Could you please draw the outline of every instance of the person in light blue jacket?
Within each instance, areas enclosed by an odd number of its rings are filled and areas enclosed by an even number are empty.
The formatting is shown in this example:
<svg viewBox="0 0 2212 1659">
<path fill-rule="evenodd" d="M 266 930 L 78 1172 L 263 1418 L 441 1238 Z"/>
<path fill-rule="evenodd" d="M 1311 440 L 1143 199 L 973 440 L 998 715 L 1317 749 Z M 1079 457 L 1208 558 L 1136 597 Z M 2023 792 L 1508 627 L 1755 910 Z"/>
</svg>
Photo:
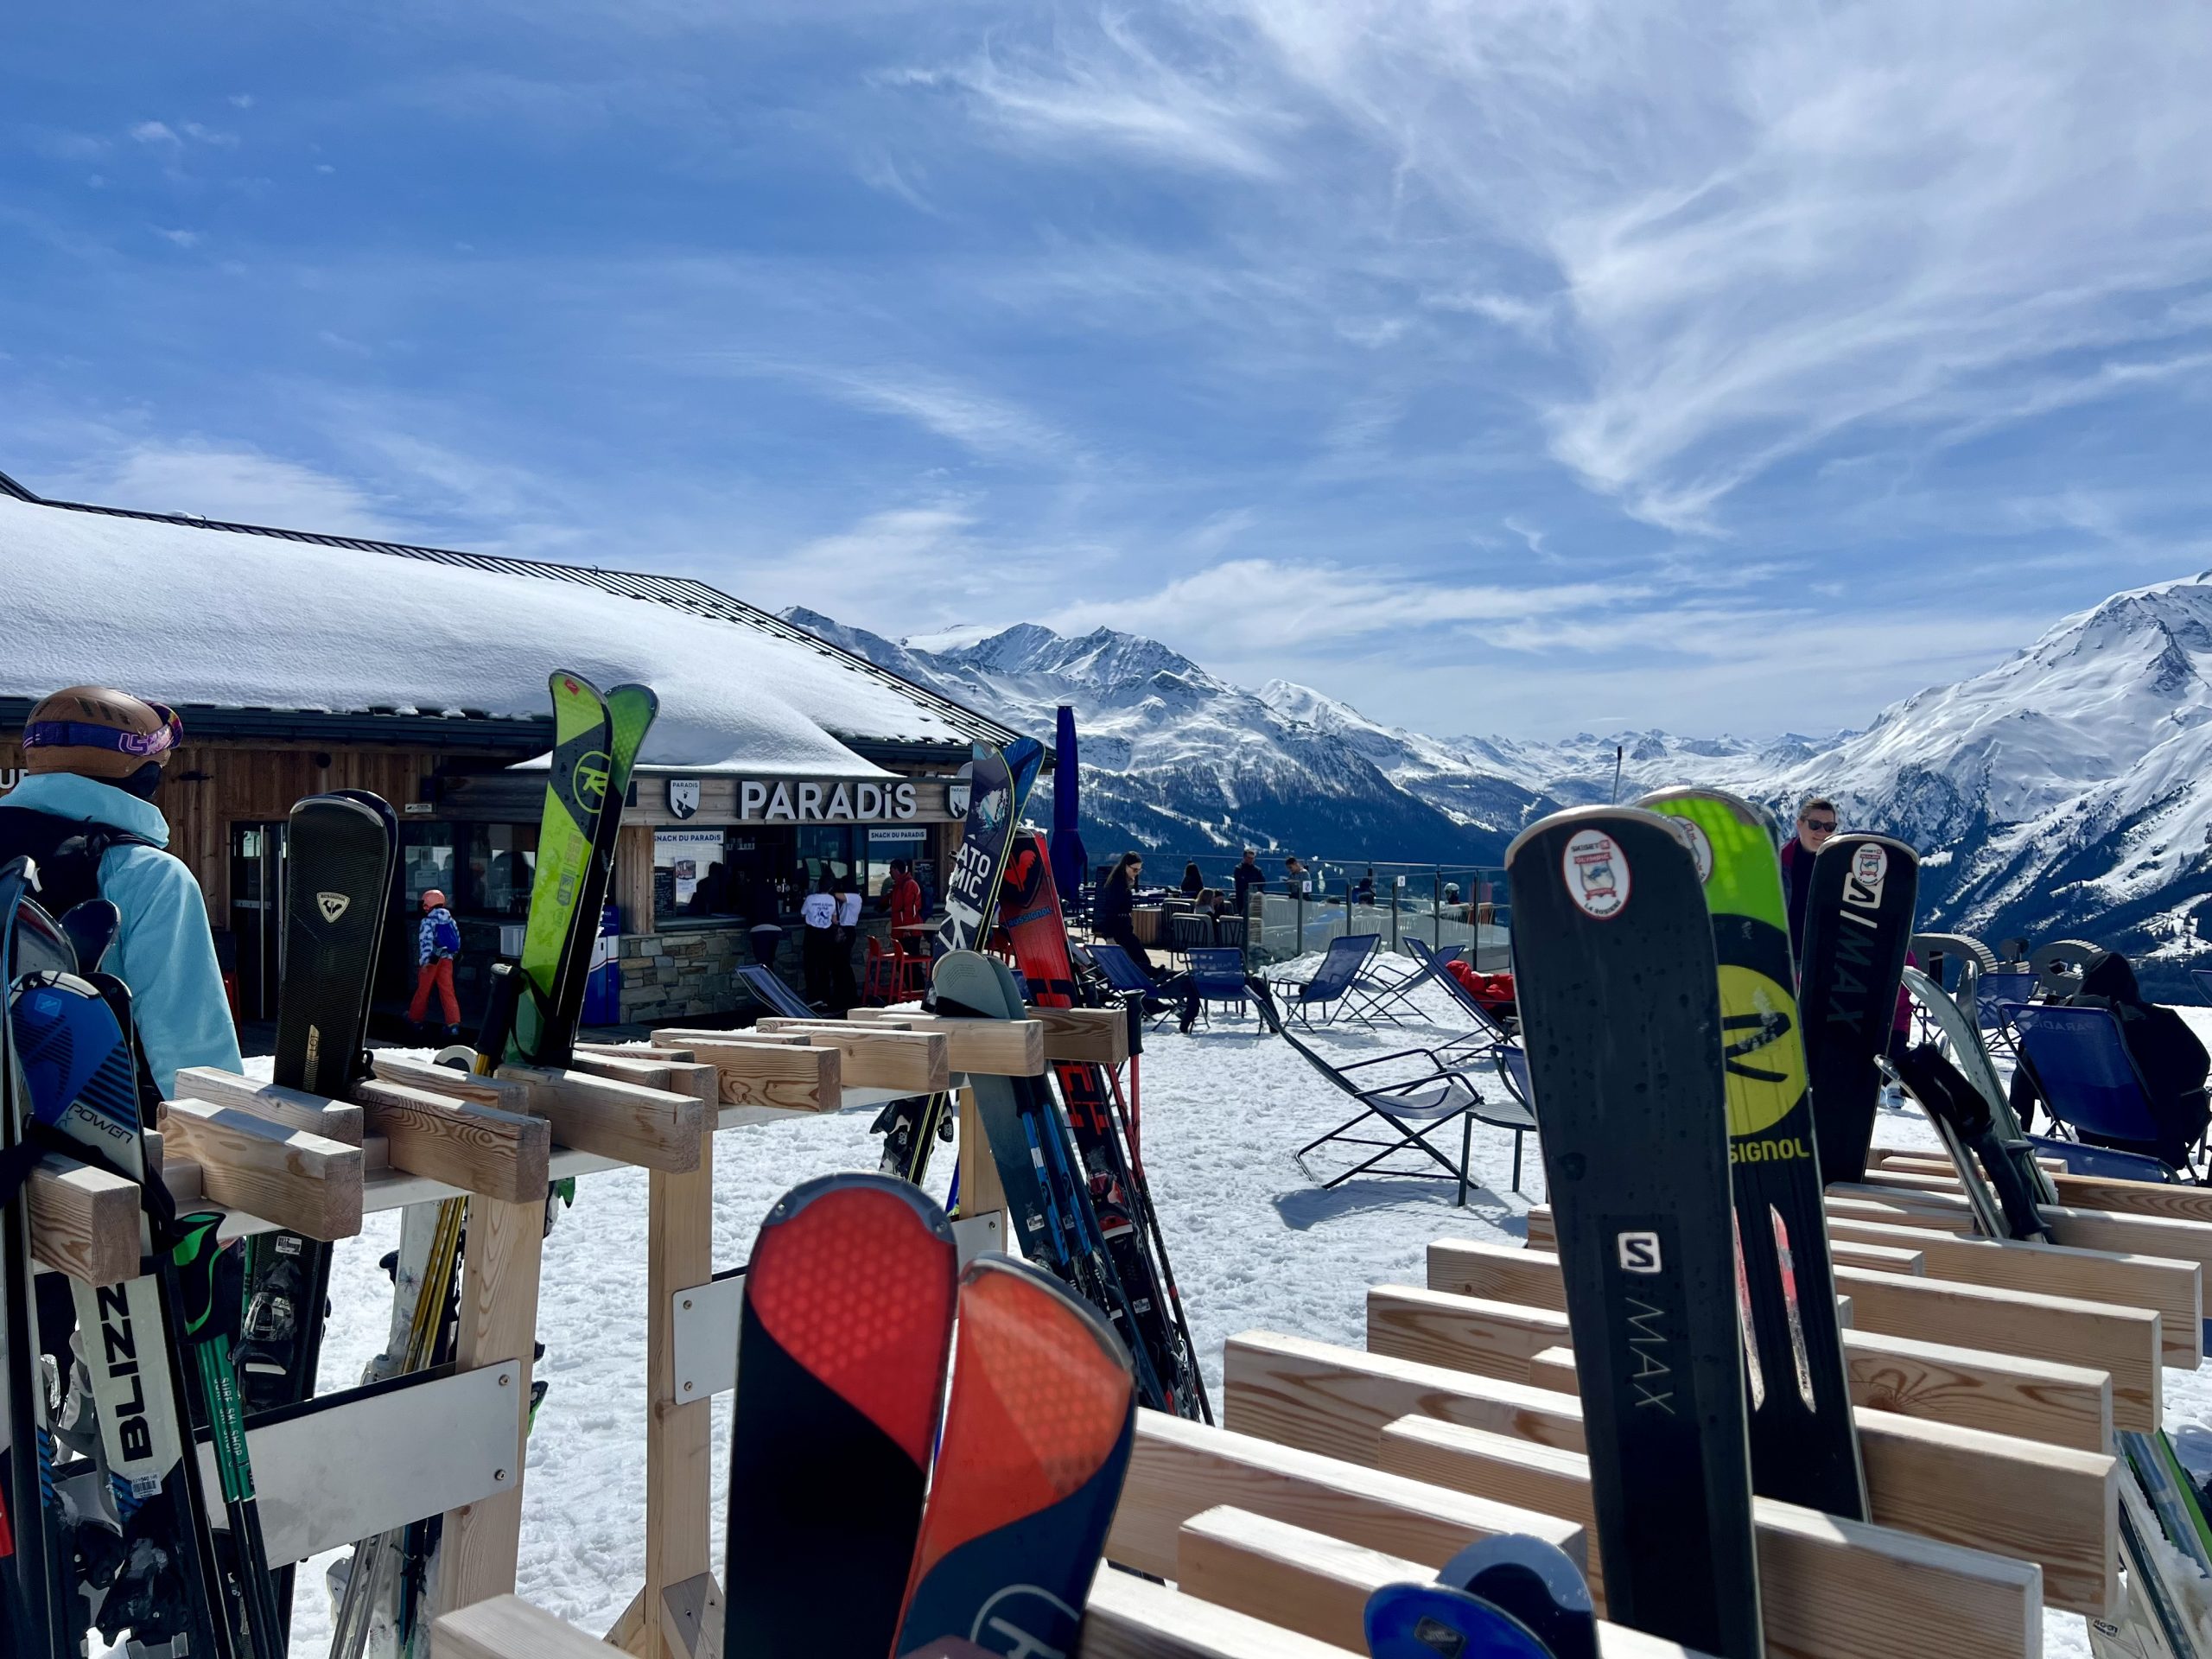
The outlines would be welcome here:
<svg viewBox="0 0 2212 1659">
<path fill-rule="evenodd" d="M 58 910 L 95 893 L 117 906 L 120 926 L 101 966 L 127 984 L 148 1067 L 164 1097 L 173 1092 L 177 1071 L 196 1065 L 244 1071 L 202 894 L 189 868 L 168 851 L 169 827 L 151 798 L 183 732 L 181 721 L 168 709 L 108 688 L 77 687 L 54 694 L 35 707 L 23 733 L 26 777 L 0 801 L 0 861 L 29 854 L 42 871 L 41 901 Z"/>
</svg>

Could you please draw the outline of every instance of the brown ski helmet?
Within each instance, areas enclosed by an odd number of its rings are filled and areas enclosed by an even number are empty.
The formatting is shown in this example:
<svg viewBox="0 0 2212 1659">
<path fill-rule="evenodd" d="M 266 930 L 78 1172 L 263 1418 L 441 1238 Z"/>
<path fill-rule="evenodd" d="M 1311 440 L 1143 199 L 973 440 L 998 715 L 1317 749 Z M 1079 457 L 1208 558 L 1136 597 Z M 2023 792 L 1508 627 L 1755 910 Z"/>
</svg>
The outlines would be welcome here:
<svg viewBox="0 0 2212 1659">
<path fill-rule="evenodd" d="M 182 722 L 171 709 L 111 688 L 78 685 L 55 692 L 35 705 L 26 723 L 22 738 L 25 767 L 31 773 L 68 772 L 118 783 L 138 773 L 146 765 L 165 766 L 182 736 Z"/>
</svg>

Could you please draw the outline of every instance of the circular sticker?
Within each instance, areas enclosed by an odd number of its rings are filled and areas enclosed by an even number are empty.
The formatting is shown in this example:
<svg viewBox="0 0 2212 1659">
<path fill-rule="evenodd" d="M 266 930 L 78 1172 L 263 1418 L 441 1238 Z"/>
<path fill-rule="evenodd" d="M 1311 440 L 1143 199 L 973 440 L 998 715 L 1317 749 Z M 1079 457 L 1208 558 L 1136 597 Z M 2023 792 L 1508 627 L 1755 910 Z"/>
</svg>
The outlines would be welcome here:
<svg viewBox="0 0 2212 1659">
<path fill-rule="evenodd" d="M 1630 877 L 1628 865 L 1613 837 L 1593 827 L 1579 831 L 1567 841 L 1562 857 L 1562 874 L 1568 895 L 1578 908 L 1593 919 L 1609 920 L 1620 914 L 1630 894 Z"/>
<path fill-rule="evenodd" d="M 1714 864 L 1713 854 L 1710 840 L 1700 825 L 1688 818 L 1667 815 L 1668 822 L 1676 836 L 1690 851 L 1700 885 L 1709 884 Z"/>
<path fill-rule="evenodd" d="M 1878 905 L 1882 897 L 1889 860 L 1885 849 L 1877 843 L 1868 842 L 1859 846 L 1853 854 L 1852 874 L 1856 883 L 1866 893 L 1870 903 Z"/>
</svg>

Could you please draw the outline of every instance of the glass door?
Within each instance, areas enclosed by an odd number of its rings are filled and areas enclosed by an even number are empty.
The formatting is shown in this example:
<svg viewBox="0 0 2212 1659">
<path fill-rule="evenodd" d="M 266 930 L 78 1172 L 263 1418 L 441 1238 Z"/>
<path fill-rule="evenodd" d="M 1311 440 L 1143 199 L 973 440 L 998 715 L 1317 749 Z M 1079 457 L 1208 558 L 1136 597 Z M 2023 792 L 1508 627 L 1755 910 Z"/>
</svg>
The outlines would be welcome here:
<svg viewBox="0 0 2212 1659">
<path fill-rule="evenodd" d="M 230 927 L 236 943 L 239 1017 L 244 1020 L 275 1020 L 282 966 L 283 873 L 287 824 L 280 822 L 232 823 L 230 836 Z"/>
</svg>

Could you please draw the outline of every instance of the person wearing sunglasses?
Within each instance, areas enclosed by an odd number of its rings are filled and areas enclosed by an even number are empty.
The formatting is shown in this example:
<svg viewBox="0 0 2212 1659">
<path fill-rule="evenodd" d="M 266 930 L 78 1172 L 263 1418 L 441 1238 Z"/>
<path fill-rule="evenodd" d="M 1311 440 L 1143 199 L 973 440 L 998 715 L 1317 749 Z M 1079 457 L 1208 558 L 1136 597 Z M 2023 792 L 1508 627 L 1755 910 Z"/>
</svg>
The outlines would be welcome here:
<svg viewBox="0 0 2212 1659">
<path fill-rule="evenodd" d="M 1832 799 L 1818 795 L 1808 798 L 1800 807 L 1796 822 L 1796 832 L 1779 849 L 1785 888 L 1793 960 L 1801 950 L 1814 859 L 1840 828 L 1840 815 Z"/>
<path fill-rule="evenodd" d="M 169 826 L 152 798 L 183 735 L 182 721 L 172 709 L 111 688 L 78 685 L 56 692 L 34 706 L 22 734 L 25 777 L 0 800 L 0 864 L 24 855 L 36 861 L 40 903 L 58 916 L 86 899 L 104 898 L 117 906 L 120 924 L 99 966 L 129 987 L 140 1043 L 154 1084 L 166 1098 L 180 1069 L 198 1065 L 242 1072 L 243 1067 L 202 893 L 188 867 L 168 852 Z"/>
</svg>

